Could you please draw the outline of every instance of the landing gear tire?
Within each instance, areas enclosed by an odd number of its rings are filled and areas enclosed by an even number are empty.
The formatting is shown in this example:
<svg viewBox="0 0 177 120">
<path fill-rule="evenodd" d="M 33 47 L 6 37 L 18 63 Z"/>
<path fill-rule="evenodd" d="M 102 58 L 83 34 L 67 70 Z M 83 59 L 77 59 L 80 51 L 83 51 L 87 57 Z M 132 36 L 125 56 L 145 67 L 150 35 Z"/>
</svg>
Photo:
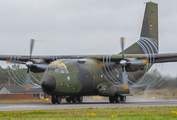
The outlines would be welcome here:
<svg viewBox="0 0 177 120">
<path fill-rule="evenodd" d="M 124 103 L 125 103 L 126 99 L 126 96 L 121 96 L 121 102 Z"/>
<path fill-rule="evenodd" d="M 66 98 L 66 102 L 69 103 L 71 103 L 71 98 Z"/>
<path fill-rule="evenodd" d="M 78 103 L 82 103 L 83 99 L 83 96 L 78 96 L 77 99 Z"/>
<path fill-rule="evenodd" d="M 59 104 L 61 103 L 61 98 L 62 97 L 58 96 L 56 98 L 56 103 Z"/>
<path fill-rule="evenodd" d="M 114 103 L 114 97 L 113 96 L 109 96 L 109 101 L 110 103 Z"/>
<path fill-rule="evenodd" d="M 51 102 L 54 104 L 56 104 L 57 100 L 56 102 L 56 97 L 54 96 L 52 96 Z"/>
<path fill-rule="evenodd" d="M 119 96 L 115 96 L 114 98 L 116 103 L 120 103 L 121 99 L 121 97 Z"/>
</svg>

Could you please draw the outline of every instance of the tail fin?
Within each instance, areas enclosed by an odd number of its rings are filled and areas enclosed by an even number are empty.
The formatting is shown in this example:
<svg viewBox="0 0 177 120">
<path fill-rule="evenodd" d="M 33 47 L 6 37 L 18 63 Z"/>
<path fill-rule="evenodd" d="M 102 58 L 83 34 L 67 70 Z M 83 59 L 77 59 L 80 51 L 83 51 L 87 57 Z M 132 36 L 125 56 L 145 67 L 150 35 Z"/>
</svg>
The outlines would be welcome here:
<svg viewBox="0 0 177 120">
<path fill-rule="evenodd" d="M 153 2 L 147 2 L 146 5 L 144 17 L 143 22 L 140 38 L 140 40 L 129 47 L 123 52 L 126 54 L 143 54 L 158 53 L 158 4 L 157 4 Z M 144 52 L 147 51 L 149 52 Z"/>
</svg>

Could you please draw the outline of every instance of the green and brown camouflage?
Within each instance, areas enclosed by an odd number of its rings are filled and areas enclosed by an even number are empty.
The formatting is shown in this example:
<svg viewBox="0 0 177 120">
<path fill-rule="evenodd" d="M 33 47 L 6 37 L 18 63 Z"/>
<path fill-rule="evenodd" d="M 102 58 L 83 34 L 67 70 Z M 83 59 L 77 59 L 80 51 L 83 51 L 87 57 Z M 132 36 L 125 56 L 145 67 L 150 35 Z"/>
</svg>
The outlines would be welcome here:
<svg viewBox="0 0 177 120">
<path fill-rule="evenodd" d="M 111 96 L 115 96 L 115 92 L 123 94 L 129 94 L 129 90 L 123 90 L 121 86 L 122 85 L 113 85 L 106 80 L 105 78 L 107 77 L 104 68 L 100 68 L 99 62 L 101 61 L 94 59 L 86 58 L 85 61 L 87 62 L 83 62 L 81 63 L 77 61 L 80 59 L 69 59 L 71 60 L 66 59 L 62 60 L 58 60 L 50 64 L 43 75 L 42 81 L 49 81 L 48 78 L 50 79 L 50 83 L 43 83 L 42 86 L 44 92 L 51 95 L 69 96 L 73 96 L 75 95 L 79 96 L 94 95 Z M 63 64 L 68 71 L 68 73 L 63 73 L 60 71 L 57 72 L 58 67 L 60 70 L 61 66 L 61 62 Z M 53 84 L 51 80 L 51 79 L 55 79 Z M 103 69 L 101 70 L 105 72 L 103 74 L 100 69 Z"/>
</svg>

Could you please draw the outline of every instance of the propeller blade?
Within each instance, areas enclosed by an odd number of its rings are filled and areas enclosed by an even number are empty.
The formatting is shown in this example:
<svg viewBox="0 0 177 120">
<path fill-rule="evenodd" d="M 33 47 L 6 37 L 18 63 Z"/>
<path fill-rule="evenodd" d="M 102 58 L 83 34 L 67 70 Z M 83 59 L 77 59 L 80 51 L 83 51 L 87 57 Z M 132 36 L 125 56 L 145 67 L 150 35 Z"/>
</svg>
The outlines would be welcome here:
<svg viewBox="0 0 177 120">
<path fill-rule="evenodd" d="M 34 66 L 33 65 L 33 63 L 31 60 L 30 62 L 31 58 L 34 45 L 34 39 L 31 39 L 30 44 L 30 58 L 29 60 L 30 61 L 26 62 L 27 69 L 26 78 L 26 85 L 25 86 L 28 91 L 30 88 L 30 84 L 31 80 L 30 75 L 30 67 Z"/>
<path fill-rule="evenodd" d="M 28 74 L 30 72 L 30 68 L 28 66 L 27 71 Z"/>
<path fill-rule="evenodd" d="M 26 83 L 25 88 L 26 86 L 26 90 L 30 90 L 30 80 L 31 82 L 30 75 L 30 69 L 29 66 L 26 74 L 26 81 L 25 81 Z"/>
<path fill-rule="evenodd" d="M 128 81 L 127 78 L 125 66 L 129 63 L 125 60 L 124 59 L 124 37 L 121 37 L 120 39 L 121 43 L 122 57 L 122 59 L 119 64 L 122 66 L 122 72 L 123 70 L 122 74 L 123 86 L 122 84 L 123 88 L 124 89 L 129 89 Z"/>
<path fill-rule="evenodd" d="M 21 64 L 25 64 L 27 63 L 15 60 L 8 59 L 7 58 L 6 63 L 10 63 Z"/>
<path fill-rule="evenodd" d="M 123 67 L 122 77 L 123 81 L 123 86 L 122 84 L 123 88 L 124 89 L 128 89 L 129 88 L 128 84 L 128 80 L 127 79 L 125 67 Z"/>
<path fill-rule="evenodd" d="M 122 55 L 122 59 L 124 59 L 124 37 L 119 38 L 121 39 L 120 42 L 121 40 L 121 45 Z"/>
<path fill-rule="evenodd" d="M 146 65 L 147 63 L 147 59 L 141 59 L 139 60 L 127 62 L 128 64 L 141 65 Z"/>
<path fill-rule="evenodd" d="M 34 39 L 31 39 L 30 44 L 30 60 L 31 58 L 31 57 L 34 45 Z"/>
</svg>

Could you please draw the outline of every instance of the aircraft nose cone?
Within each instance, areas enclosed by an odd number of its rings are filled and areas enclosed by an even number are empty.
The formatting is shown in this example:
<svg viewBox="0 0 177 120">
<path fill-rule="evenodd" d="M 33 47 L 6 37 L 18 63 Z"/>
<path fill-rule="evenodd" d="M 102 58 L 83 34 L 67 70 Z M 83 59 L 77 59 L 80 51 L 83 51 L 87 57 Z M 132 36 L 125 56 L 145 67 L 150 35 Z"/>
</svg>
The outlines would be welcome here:
<svg viewBox="0 0 177 120">
<path fill-rule="evenodd" d="M 42 77 L 42 81 L 41 86 L 43 91 L 47 93 L 51 93 L 56 87 L 56 82 L 55 78 L 51 75 L 45 75 Z"/>
</svg>

